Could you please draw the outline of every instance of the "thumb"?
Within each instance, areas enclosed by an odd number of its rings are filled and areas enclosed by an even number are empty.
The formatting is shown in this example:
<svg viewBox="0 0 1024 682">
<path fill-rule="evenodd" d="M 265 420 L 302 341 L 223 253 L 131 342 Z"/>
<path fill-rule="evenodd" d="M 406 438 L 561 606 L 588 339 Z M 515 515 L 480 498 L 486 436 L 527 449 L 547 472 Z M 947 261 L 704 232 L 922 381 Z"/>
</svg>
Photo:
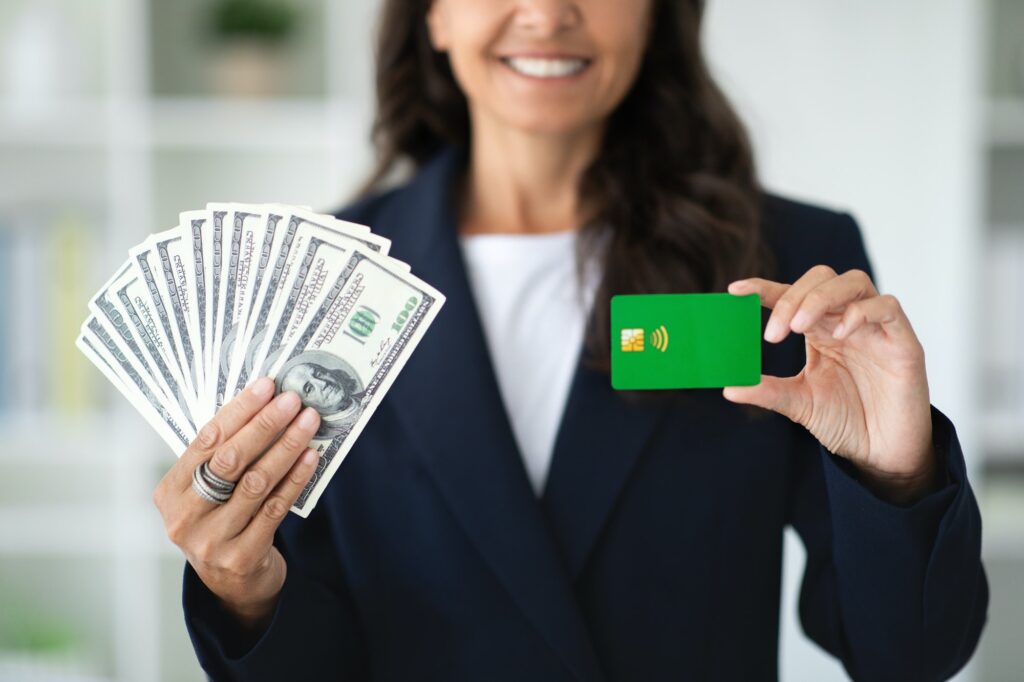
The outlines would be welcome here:
<svg viewBox="0 0 1024 682">
<path fill-rule="evenodd" d="M 732 402 L 751 404 L 780 413 L 795 422 L 802 424 L 801 415 L 806 414 L 805 405 L 806 400 L 800 376 L 790 377 L 778 377 L 762 374 L 760 383 L 753 386 L 732 386 L 723 388 L 723 397 Z"/>
</svg>

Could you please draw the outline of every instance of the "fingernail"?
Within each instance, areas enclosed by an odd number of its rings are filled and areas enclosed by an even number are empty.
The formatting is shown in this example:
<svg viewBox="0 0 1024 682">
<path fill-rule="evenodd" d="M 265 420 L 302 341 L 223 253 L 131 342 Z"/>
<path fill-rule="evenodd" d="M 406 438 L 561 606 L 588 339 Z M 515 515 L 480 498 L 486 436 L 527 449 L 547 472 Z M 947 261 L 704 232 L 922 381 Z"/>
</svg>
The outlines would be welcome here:
<svg viewBox="0 0 1024 682">
<path fill-rule="evenodd" d="M 251 391 L 253 395 L 260 397 L 264 397 L 270 394 L 274 388 L 274 381 L 268 377 L 261 377 L 252 384 Z"/>
<path fill-rule="evenodd" d="M 276 400 L 277 407 L 283 412 L 287 412 L 294 411 L 299 406 L 300 402 L 298 395 L 291 391 L 280 394 Z"/>
<path fill-rule="evenodd" d="M 800 329 L 804 328 L 807 324 L 809 320 L 810 315 L 805 310 L 800 310 L 793 319 L 791 323 L 791 327 L 795 329 Z"/>
<path fill-rule="evenodd" d="M 303 428 L 311 428 L 315 425 L 318 418 L 318 413 L 313 407 L 307 407 L 300 416 L 298 421 L 298 425 Z"/>
<path fill-rule="evenodd" d="M 772 318 L 768 322 L 764 336 L 765 340 L 771 341 L 775 339 L 778 326 L 778 321 L 776 318 Z"/>
<path fill-rule="evenodd" d="M 833 338 L 838 338 L 842 335 L 845 330 L 845 327 L 843 323 L 841 323 L 833 330 Z"/>
<path fill-rule="evenodd" d="M 307 449 L 303 454 L 301 459 L 302 465 L 308 466 L 314 464 L 319 459 L 319 455 L 315 450 L 311 449 Z"/>
</svg>

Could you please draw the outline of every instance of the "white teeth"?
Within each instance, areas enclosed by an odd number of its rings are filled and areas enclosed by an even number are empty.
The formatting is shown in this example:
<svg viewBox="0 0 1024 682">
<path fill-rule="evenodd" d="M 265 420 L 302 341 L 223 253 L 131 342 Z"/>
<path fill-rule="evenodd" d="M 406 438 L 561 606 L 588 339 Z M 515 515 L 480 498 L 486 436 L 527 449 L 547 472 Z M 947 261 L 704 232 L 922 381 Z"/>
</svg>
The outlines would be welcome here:
<svg viewBox="0 0 1024 682">
<path fill-rule="evenodd" d="M 527 58 L 508 58 L 503 60 L 516 71 L 528 76 L 543 78 L 563 77 L 576 74 L 584 69 L 588 62 L 583 59 L 559 59 Z"/>
</svg>

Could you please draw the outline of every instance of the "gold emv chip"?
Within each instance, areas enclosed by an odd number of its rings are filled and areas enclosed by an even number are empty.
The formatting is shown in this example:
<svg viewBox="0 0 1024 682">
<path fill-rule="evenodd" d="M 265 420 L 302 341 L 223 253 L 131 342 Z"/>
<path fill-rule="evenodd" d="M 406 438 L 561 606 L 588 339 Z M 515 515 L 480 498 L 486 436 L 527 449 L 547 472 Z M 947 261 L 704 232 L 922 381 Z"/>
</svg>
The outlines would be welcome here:
<svg viewBox="0 0 1024 682">
<path fill-rule="evenodd" d="M 644 330 L 640 328 L 621 329 L 621 352 L 642 352 L 644 349 Z"/>
</svg>

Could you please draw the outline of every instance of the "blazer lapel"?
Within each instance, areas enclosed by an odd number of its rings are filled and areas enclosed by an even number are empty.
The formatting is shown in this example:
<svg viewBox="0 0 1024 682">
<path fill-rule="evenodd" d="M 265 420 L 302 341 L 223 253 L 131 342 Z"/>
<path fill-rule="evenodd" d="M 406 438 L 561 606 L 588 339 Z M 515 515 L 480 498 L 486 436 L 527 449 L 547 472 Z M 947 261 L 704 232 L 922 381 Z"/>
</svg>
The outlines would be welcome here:
<svg viewBox="0 0 1024 682">
<path fill-rule="evenodd" d="M 445 294 L 447 301 L 392 388 L 388 400 L 417 443 L 417 452 L 452 511 L 487 563 L 527 616 L 578 679 L 594 681 L 603 677 L 568 579 L 525 471 L 498 388 L 492 364 L 458 244 L 453 194 L 465 152 L 451 147 L 425 166 L 407 188 L 377 218 L 377 227 L 394 240 L 392 255 L 409 262 L 416 274 Z"/>
<path fill-rule="evenodd" d="M 558 434 L 543 498 L 543 510 L 571 580 L 577 578 L 640 454 L 668 413 L 674 396 L 661 396 L 664 400 L 639 402 L 629 400 L 611 387 L 610 376 L 585 366 L 585 352 L 581 352 Z"/>
</svg>

